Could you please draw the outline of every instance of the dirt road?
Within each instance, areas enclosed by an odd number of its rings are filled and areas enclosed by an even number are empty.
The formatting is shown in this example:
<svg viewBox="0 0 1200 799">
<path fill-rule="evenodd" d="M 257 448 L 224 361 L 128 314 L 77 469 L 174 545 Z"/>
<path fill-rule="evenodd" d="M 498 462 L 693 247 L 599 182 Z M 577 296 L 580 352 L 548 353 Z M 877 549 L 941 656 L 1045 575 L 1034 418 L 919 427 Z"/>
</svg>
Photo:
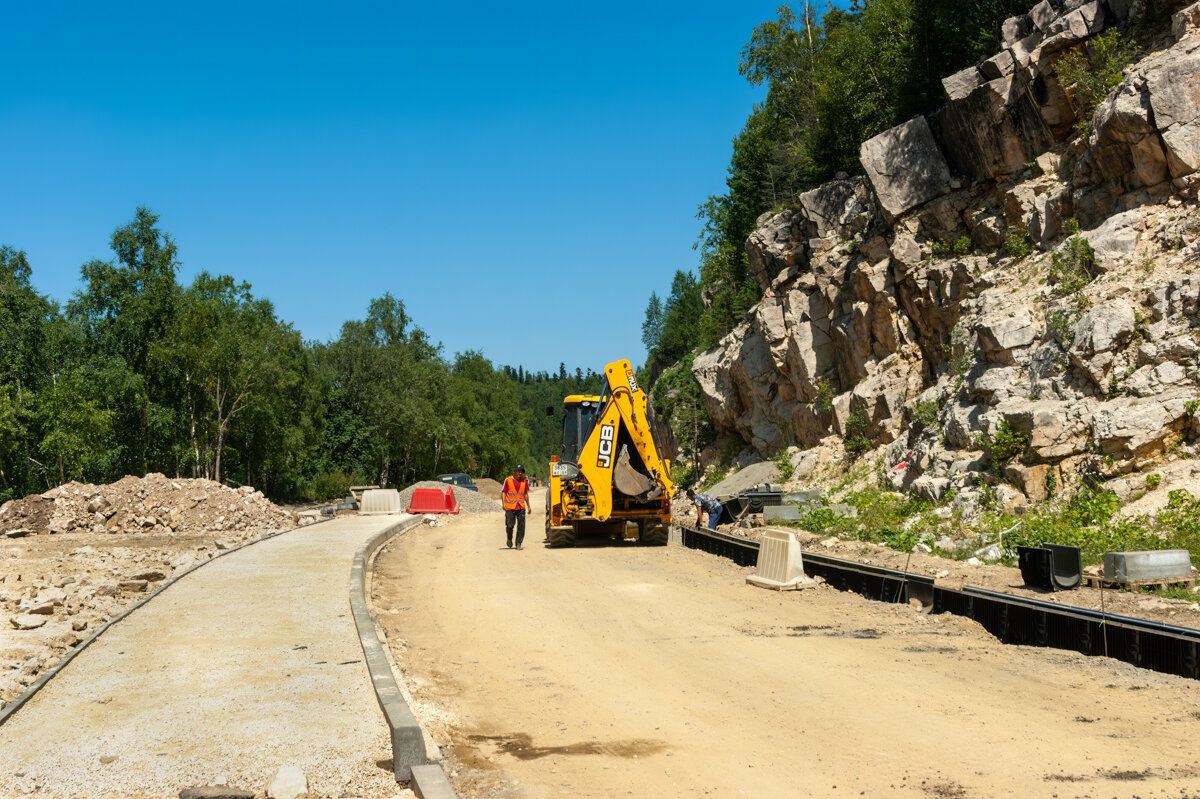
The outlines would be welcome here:
<svg viewBox="0 0 1200 799">
<path fill-rule="evenodd" d="M 827 588 L 781 594 L 744 585 L 745 570 L 717 558 L 671 545 L 663 550 L 611 544 L 556 551 L 543 547 L 538 508 L 523 551 L 505 549 L 500 514 L 468 517 L 397 539 L 376 561 L 375 601 L 395 655 L 413 688 L 416 709 L 447 753 L 453 782 L 463 797 L 692 797 L 696 796 L 1103 797 L 1191 796 L 1200 793 L 1199 684 L 1063 651 L 1004 646 L 970 621 L 875 603 Z"/>
</svg>

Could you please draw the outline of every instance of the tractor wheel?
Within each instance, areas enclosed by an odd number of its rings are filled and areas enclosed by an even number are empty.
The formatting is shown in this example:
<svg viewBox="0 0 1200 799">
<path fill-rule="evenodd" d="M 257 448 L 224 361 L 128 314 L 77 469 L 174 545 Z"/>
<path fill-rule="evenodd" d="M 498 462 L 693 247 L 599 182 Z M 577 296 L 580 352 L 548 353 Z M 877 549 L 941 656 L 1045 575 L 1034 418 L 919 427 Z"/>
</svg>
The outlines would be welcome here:
<svg viewBox="0 0 1200 799">
<path fill-rule="evenodd" d="M 669 527 L 660 523 L 645 521 L 639 522 L 639 540 L 643 545 L 652 546 L 664 546 L 668 543 L 669 535 Z"/>
<path fill-rule="evenodd" d="M 575 544 L 575 532 L 573 526 L 552 526 L 547 528 L 547 538 L 551 547 L 573 547 Z"/>
</svg>

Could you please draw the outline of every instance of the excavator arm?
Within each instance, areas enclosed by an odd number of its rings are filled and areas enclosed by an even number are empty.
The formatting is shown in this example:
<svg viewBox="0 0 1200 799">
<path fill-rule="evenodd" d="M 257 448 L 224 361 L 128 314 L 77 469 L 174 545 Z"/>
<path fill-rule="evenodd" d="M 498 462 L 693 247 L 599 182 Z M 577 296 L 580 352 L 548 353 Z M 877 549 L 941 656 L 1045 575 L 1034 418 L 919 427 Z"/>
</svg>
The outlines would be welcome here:
<svg viewBox="0 0 1200 799">
<path fill-rule="evenodd" d="M 605 366 L 606 388 L 602 397 L 599 416 L 582 451 L 579 466 L 592 491 L 593 499 L 593 516 L 600 521 L 608 521 L 614 506 L 614 493 L 646 503 L 665 495 L 669 498 L 674 490 L 667 462 L 662 459 L 650 419 L 646 393 L 639 385 L 629 361 L 621 360 Z"/>
</svg>

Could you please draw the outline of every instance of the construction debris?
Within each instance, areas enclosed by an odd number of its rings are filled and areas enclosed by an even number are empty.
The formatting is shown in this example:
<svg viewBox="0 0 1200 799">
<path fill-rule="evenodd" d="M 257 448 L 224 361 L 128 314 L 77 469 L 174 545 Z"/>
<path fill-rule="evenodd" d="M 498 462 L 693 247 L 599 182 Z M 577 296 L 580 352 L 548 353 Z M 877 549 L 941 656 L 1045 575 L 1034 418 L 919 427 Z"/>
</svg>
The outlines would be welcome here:
<svg viewBox="0 0 1200 799">
<path fill-rule="evenodd" d="M 164 535 L 209 532 L 252 533 L 254 537 L 296 526 L 294 514 L 277 506 L 251 486 L 232 488 L 207 479 L 170 479 L 161 474 L 152 473 L 143 478 L 127 477 L 109 485 L 100 486 L 70 482 L 41 494 L 7 502 L 0 509 L 0 535 L 11 538 L 34 535 L 76 532 Z"/>
</svg>

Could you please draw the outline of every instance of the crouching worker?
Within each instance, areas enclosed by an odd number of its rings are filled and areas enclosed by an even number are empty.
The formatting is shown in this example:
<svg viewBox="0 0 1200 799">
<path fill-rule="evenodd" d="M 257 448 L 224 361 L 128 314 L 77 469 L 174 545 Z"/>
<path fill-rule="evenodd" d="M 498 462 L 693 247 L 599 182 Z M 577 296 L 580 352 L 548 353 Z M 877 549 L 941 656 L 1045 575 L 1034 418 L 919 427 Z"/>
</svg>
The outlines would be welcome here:
<svg viewBox="0 0 1200 799">
<path fill-rule="evenodd" d="M 723 512 L 723 507 L 719 501 L 712 496 L 702 493 L 698 494 L 691 489 L 687 489 L 686 495 L 689 501 L 697 507 L 697 527 L 703 527 L 702 515 L 707 513 L 708 521 L 708 529 L 715 530 Z"/>
<path fill-rule="evenodd" d="M 529 487 L 524 472 L 524 467 L 519 464 L 515 467 L 513 474 L 505 479 L 502 489 L 502 503 L 505 513 L 505 522 L 507 546 L 511 548 L 514 544 L 513 533 L 515 524 L 516 528 L 515 546 L 519 551 L 522 547 L 525 531 L 526 517 L 529 506 Z"/>
</svg>

